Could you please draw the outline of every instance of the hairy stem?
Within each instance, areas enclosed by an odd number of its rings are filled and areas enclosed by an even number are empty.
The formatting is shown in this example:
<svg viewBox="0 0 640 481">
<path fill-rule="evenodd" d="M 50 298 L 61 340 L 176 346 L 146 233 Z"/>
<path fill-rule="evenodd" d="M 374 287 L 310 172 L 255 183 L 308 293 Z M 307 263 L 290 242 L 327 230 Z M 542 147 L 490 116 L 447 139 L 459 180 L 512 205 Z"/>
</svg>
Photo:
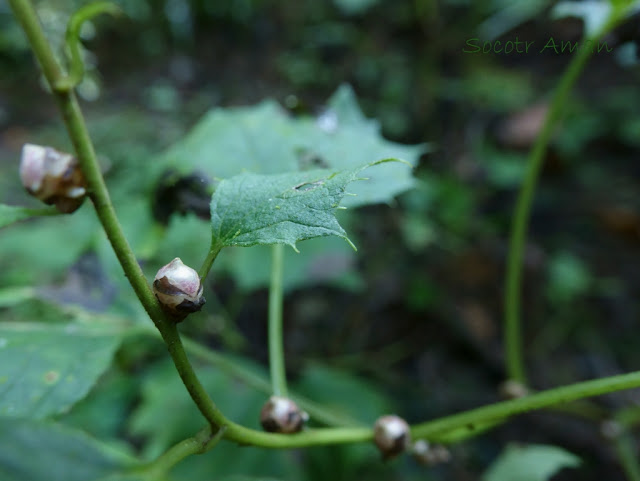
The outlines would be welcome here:
<svg viewBox="0 0 640 481">
<path fill-rule="evenodd" d="M 283 288 L 282 284 L 283 280 L 284 246 L 281 244 L 274 244 L 271 250 L 272 254 L 272 258 L 269 299 L 268 322 L 268 341 L 270 370 L 273 393 L 279 396 L 287 397 L 287 391 L 286 372 L 284 358 L 283 331 L 283 321 L 282 317 L 283 305 Z"/>
<path fill-rule="evenodd" d="M 591 48 L 581 48 L 573 58 L 562 77 L 555 91 L 543 126 L 528 157 L 526 173 L 517 199 L 510 236 L 506 272 L 504 306 L 504 333 L 506 348 L 506 365 L 508 377 L 526 385 L 526 377 L 523 359 L 520 315 L 521 303 L 522 265 L 532 202 L 538 178 L 552 133 L 571 90 L 592 52 Z M 622 12 L 618 11 L 611 16 L 610 20 L 599 32 L 590 39 L 594 44 L 623 17 Z"/>
</svg>

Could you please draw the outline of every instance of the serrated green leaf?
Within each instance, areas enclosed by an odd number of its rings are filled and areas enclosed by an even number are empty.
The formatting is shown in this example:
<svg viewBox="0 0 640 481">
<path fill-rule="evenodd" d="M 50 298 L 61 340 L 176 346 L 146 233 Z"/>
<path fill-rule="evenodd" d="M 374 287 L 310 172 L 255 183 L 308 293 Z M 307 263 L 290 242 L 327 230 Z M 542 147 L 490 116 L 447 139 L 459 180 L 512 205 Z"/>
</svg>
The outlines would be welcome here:
<svg viewBox="0 0 640 481">
<path fill-rule="evenodd" d="M 294 247 L 297 241 L 318 237 L 333 235 L 349 241 L 344 230 L 339 224 L 334 214 L 345 194 L 346 185 L 358 179 L 359 172 L 374 164 L 368 164 L 357 168 L 340 172 L 333 172 L 328 169 L 275 175 L 261 175 L 246 173 L 221 181 L 212 197 L 211 206 L 212 232 L 214 243 L 217 247 L 264 245 L 282 243 Z"/>
<path fill-rule="evenodd" d="M 33 217 L 57 215 L 61 214 L 54 207 L 37 209 L 3 204 L 0 204 L 0 228 L 2 228 L 19 221 L 28 219 Z"/>
<path fill-rule="evenodd" d="M 483 476 L 481 481 L 546 481 L 558 471 L 567 467 L 576 467 L 580 465 L 580 458 L 558 447 L 545 445 L 533 445 L 523 446 L 509 445 Z"/>
<path fill-rule="evenodd" d="M 2 394 L 0 398 L 0 416 L 42 418 L 64 412 L 77 401 L 83 398 L 99 377 L 108 368 L 114 353 L 120 342 L 120 338 L 114 330 L 96 326 L 75 324 L 57 325 L 34 323 L 6 323 L 0 323 L 0 387 Z"/>
<path fill-rule="evenodd" d="M 133 467 L 136 463 L 134 459 L 99 442 L 83 433 L 58 424 L 27 419 L 0 418 L 0 481 L 95 481 L 125 469 Z"/>
<path fill-rule="evenodd" d="M 184 139 L 175 144 L 162 155 L 158 162 L 188 173 L 198 170 L 216 178 L 226 178 L 246 172 L 257 174 L 275 174 L 324 168 L 336 171 L 353 168 L 385 158 L 400 158 L 415 166 L 419 156 L 428 150 L 426 145 L 409 146 L 388 141 L 381 136 L 379 122 L 365 118 L 350 87 L 341 86 L 328 102 L 328 109 L 317 119 L 308 117 L 292 118 L 273 100 L 264 101 L 256 106 L 213 110 L 206 114 Z M 412 186 L 412 171 L 401 164 L 386 164 L 370 174 L 370 182 L 354 187 L 356 196 L 345 199 L 344 205 L 351 206 L 390 201 L 395 195 Z"/>
</svg>

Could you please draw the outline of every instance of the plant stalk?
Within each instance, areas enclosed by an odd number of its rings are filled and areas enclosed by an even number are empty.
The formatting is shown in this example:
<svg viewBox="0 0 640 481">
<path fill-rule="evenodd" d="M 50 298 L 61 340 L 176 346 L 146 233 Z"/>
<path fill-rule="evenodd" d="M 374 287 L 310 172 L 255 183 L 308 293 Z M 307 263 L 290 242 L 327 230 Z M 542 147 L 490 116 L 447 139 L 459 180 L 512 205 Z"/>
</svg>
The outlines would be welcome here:
<svg viewBox="0 0 640 481">
<path fill-rule="evenodd" d="M 523 260 L 529 220 L 534 193 L 545 155 L 554 128 L 566 103 L 570 91 L 593 51 L 586 47 L 579 50 L 570 63 L 562 77 L 553 95 L 550 107 L 541 130 L 528 157 L 526 173 L 517 199 L 510 236 L 506 270 L 504 306 L 504 331 L 506 354 L 506 367 L 508 378 L 526 385 L 526 377 L 523 358 L 521 324 L 520 318 Z M 589 40 L 595 45 L 601 37 L 612 28 L 623 15 L 618 10 L 600 31 Z"/>
<path fill-rule="evenodd" d="M 416 438 L 424 438 L 437 441 L 438 436 L 449 431 L 466 427 L 472 430 L 476 426 L 495 421 L 505 421 L 510 417 L 531 411 L 543 409 L 552 406 L 622 390 L 640 387 L 640 370 L 636 372 L 587 381 L 582 382 L 543 391 L 518 399 L 493 404 L 416 425 L 412 429 L 412 435 Z"/>
<path fill-rule="evenodd" d="M 216 431 L 226 423 L 226 419 L 214 404 L 199 381 L 190 363 L 182 345 L 175 323 L 166 317 L 155 297 L 122 230 L 101 173 L 93 145 L 74 91 L 54 88 L 64 82 L 66 78 L 57 62 L 40 25 L 36 12 L 28 0 L 8 0 L 14 14 L 24 30 L 60 109 L 67 130 L 74 147 L 78 161 L 87 183 L 88 194 L 95 208 L 97 215 L 121 266 L 142 305 L 161 334 L 181 378 L 194 401 L 203 415 Z"/>
<path fill-rule="evenodd" d="M 268 320 L 268 337 L 269 359 L 270 370 L 273 393 L 278 396 L 287 397 L 287 392 L 286 371 L 284 357 L 283 332 L 283 280 L 284 246 L 281 244 L 274 244 L 271 250 L 272 254 L 272 258 L 269 299 Z"/>
</svg>

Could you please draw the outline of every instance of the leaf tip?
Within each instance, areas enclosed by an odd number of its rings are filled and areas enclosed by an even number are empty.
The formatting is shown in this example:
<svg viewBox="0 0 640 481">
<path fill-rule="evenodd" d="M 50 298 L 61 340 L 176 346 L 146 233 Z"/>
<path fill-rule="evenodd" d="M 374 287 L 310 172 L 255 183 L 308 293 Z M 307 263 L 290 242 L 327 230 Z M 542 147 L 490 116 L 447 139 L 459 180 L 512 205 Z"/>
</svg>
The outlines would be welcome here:
<svg viewBox="0 0 640 481">
<path fill-rule="evenodd" d="M 345 236 L 344 238 L 347 242 L 353 249 L 353 250 L 357 252 L 357 248 L 353 242 L 347 237 Z"/>
</svg>

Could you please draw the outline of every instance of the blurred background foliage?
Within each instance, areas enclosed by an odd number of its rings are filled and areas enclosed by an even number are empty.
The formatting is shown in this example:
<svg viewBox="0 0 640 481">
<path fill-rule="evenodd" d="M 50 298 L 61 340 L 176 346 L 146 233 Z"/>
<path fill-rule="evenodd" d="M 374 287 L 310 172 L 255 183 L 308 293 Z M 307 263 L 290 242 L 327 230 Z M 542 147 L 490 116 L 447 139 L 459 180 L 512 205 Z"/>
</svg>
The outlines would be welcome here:
<svg viewBox="0 0 640 481">
<path fill-rule="evenodd" d="M 365 115 L 379 119 L 384 137 L 399 144 L 429 144 L 432 151 L 421 156 L 414 187 L 391 204 L 348 210 L 341 219 L 359 251 L 355 253 L 339 238 L 302 242 L 300 255 L 287 251 L 285 339 L 289 372 L 296 391 L 358 422 L 371 423 L 381 412 L 398 412 L 413 423 L 499 400 L 498 386 L 504 379 L 501 328 L 504 260 L 514 200 L 525 169 L 525 158 L 546 113 L 550 93 L 571 57 L 570 53 L 464 54 L 467 38 L 534 41 L 539 49 L 551 38 L 575 42 L 583 32 L 583 21 L 573 17 L 551 19 L 552 1 L 348 0 L 287 2 L 282 0 L 151 0 L 147 2 L 120 0 L 126 18 L 99 18 L 83 30 L 88 75 L 78 90 L 114 202 L 129 239 L 149 275 L 176 255 L 198 266 L 208 246 L 209 226 L 198 218 L 197 172 L 171 172 L 161 161 L 167 149 L 183 138 L 209 108 L 253 105 L 273 97 L 293 116 L 325 116 L 325 102 L 342 83 L 352 84 Z M 638 369 L 640 356 L 635 339 L 640 311 L 640 95 L 636 52 L 640 35 L 637 17 L 605 38 L 614 51 L 594 55 L 571 98 L 565 119 L 552 138 L 534 207 L 524 269 L 524 329 L 527 364 L 535 389 Z M 624 479 L 611 444 L 601 435 L 600 424 L 556 413 L 533 413 L 480 437 L 452 447 L 453 462 L 429 469 L 407 459 L 382 464 L 372 446 L 329 447 L 282 453 L 222 444 L 210 454 L 185 461 L 175 470 L 175 479 L 207 479 L 241 474 L 266 479 L 478 479 L 509 441 L 560 445 L 583 460 L 580 468 L 564 471 L 554 479 Z M 0 230 L 0 286 L 37 286 L 39 301 L 2 302 L 3 320 L 69 319 L 68 305 L 79 305 L 87 311 L 147 324 L 88 205 L 70 217 L 39 219 Z M 114 364 L 87 397 L 62 418 L 64 422 L 144 456 L 154 456 L 199 427 L 199 418 L 156 339 L 131 337 L 119 348 Z M 187 335 L 229 355 L 249 371 L 265 377 L 268 255 L 255 247 L 250 257 L 224 251 L 206 290 L 207 308 L 183 326 Z M 17 169 L 20 146 L 26 141 L 71 149 L 53 103 L 42 86 L 25 39 L 4 2 L 0 6 L 0 202 L 36 206 L 19 187 Z M 257 412 L 266 395 L 240 382 L 235 374 L 203 362 L 197 367 L 213 397 L 232 419 L 257 428 Z M 45 30 L 58 52 L 68 15 L 84 2 L 77 0 L 35 1 Z M 640 395 L 631 390 L 597 400 L 606 412 L 640 404 Z"/>
</svg>

